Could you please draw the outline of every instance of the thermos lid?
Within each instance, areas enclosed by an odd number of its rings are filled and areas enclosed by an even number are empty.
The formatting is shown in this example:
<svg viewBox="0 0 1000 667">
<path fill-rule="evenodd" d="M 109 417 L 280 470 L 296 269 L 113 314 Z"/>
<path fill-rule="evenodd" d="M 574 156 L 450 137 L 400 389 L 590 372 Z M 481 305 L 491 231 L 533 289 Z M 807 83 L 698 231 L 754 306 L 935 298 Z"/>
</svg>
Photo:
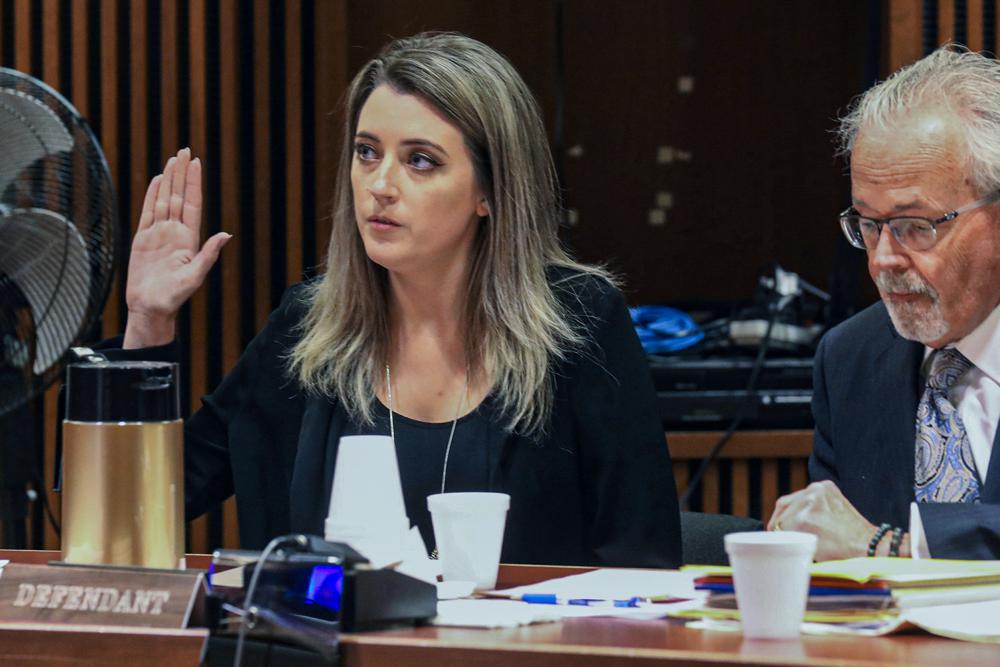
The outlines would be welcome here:
<svg viewBox="0 0 1000 667">
<path fill-rule="evenodd" d="M 138 361 L 111 361 L 107 362 L 70 364 L 67 370 L 66 399 L 66 419 L 70 421 L 89 422 L 149 422 L 170 421 L 181 419 L 180 409 L 178 365 L 174 363 Z"/>
</svg>

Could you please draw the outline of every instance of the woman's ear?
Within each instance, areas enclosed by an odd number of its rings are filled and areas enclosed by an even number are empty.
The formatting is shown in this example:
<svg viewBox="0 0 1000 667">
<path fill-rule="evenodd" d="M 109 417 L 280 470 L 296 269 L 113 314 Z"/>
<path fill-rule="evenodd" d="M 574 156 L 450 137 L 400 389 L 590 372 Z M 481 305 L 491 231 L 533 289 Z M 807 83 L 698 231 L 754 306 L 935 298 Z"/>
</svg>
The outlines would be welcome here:
<svg viewBox="0 0 1000 667">
<path fill-rule="evenodd" d="M 484 218 L 489 217 L 490 213 L 488 204 L 485 198 L 481 198 L 477 204 L 476 213 L 480 218 Z"/>
</svg>

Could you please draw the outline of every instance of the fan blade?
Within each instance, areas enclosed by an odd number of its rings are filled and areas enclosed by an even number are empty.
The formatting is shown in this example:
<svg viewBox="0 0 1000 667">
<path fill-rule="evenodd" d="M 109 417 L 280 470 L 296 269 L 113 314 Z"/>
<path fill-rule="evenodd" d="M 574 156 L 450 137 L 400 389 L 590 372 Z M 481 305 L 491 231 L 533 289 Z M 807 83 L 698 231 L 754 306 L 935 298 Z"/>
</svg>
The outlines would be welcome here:
<svg viewBox="0 0 1000 667">
<path fill-rule="evenodd" d="M 73 146 L 73 137 L 63 122 L 52 109 L 39 100 L 13 88 L 0 88 L 0 143 L 4 148 L 4 155 L 0 163 L 0 193 L 4 192 L 10 183 L 27 167 L 48 155 L 71 150 Z"/>
<path fill-rule="evenodd" d="M 30 305 L 38 337 L 34 367 L 35 374 L 40 375 L 57 362 L 81 332 L 91 295 L 91 277 L 90 256 L 84 240 L 71 221 L 55 212 L 42 209 L 11 209 L 0 213 L 0 274 L 4 274 L 19 287 Z"/>
</svg>

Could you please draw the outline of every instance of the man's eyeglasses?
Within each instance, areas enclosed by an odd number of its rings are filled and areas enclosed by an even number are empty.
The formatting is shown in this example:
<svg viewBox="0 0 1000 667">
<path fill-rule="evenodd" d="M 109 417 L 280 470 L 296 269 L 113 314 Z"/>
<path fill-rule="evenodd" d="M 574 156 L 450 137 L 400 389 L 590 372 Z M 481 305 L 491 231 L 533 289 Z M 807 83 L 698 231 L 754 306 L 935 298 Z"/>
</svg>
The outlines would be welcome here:
<svg viewBox="0 0 1000 667">
<path fill-rule="evenodd" d="M 1000 189 L 990 194 L 935 219 L 913 216 L 908 216 L 879 219 L 870 218 L 859 215 L 852 206 L 841 213 L 839 218 L 841 227 L 849 242 L 859 249 L 874 250 L 877 246 L 883 226 L 888 226 L 893 236 L 904 248 L 914 251 L 925 251 L 934 246 L 937 241 L 937 226 L 953 220 L 962 214 L 1000 200 Z"/>
</svg>

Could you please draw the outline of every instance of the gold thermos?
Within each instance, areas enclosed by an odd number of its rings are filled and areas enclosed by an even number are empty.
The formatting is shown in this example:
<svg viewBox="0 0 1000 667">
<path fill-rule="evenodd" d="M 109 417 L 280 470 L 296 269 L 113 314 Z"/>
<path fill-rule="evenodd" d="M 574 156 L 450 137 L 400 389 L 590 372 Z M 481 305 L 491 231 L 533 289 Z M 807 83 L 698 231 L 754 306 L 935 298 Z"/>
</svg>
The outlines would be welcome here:
<svg viewBox="0 0 1000 667">
<path fill-rule="evenodd" d="M 183 428 L 180 410 L 177 364 L 153 362 L 99 362 L 69 365 L 67 373 L 66 418 L 63 424 L 62 557 L 67 563 L 123 565 L 163 568 L 181 567 L 184 550 Z"/>
</svg>

